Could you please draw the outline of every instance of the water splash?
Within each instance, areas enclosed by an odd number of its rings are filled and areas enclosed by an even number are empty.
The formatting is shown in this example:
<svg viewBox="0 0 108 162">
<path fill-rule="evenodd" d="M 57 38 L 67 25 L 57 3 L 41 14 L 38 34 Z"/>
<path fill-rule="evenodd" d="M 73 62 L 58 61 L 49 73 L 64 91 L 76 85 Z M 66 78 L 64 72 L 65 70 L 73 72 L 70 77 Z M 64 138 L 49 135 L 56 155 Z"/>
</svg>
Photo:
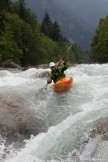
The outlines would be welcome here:
<svg viewBox="0 0 108 162">
<path fill-rule="evenodd" d="M 79 147 L 78 149 L 78 144 L 86 131 L 93 123 L 95 121 L 101 118 L 108 117 L 108 111 L 107 107 L 108 103 L 108 64 L 98 65 L 99 64 L 91 65 L 80 65 L 71 68 L 66 71 L 66 75 L 72 75 L 74 80 L 74 85 L 71 90 L 61 94 L 57 94 L 53 92 L 52 85 L 48 85 L 48 89 L 37 95 L 40 88 L 46 84 L 46 76 L 40 79 L 40 74 L 44 73 L 49 71 L 49 69 L 41 69 L 37 70 L 33 68 L 23 72 L 15 73 L 4 71 L 0 72 L 0 83 L 1 88 L 0 95 L 0 100 L 3 107 L 8 107 L 4 109 L 6 110 L 11 109 L 8 111 L 13 117 L 17 116 L 21 125 L 21 120 L 25 124 L 23 128 L 27 125 L 32 128 L 32 132 L 29 128 L 30 134 L 35 134 L 29 139 L 24 141 L 25 144 L 24 147 L 19 149 L 15 151 L 15 147 L 11 148 L 12 152 L 4 155 L 6 156 L 3 160 L 2 156 L 3 154 L 1 150 L 1 159 L 5 162 L 56 162 L 68 162 L 77 160 L 77 162 L 84 161 L 84 158 L 89 160 L 95 159 L 99 159 L 99 148 L 105 144 L 101 143 L 98 147 L 97 144 L 101 139 L 99 138 L 88 140 L 88 142 L 81 153 Z M 34 133 L 37 127 L 40 131 L 38 135 Z M 43 125 L 45 126 L 45 130 L 48 132 L 43 132 Z M 1 141 L 1 146 L 6 144 Z M 2 111 L 2 117 L 6 113 Z M 95 151 L 94 155 L 92 154 L 94 149 Z M 102 159 L 106 158 L 101 155 Z M 34 118 L 37 120 L 32 120 Z M 108 147 L 105 145 L 106 149 Z M 91 152 L 90 154 L 89 148 Z M 12 126 L 12 124 L 9 125 Z"/>
</svg>

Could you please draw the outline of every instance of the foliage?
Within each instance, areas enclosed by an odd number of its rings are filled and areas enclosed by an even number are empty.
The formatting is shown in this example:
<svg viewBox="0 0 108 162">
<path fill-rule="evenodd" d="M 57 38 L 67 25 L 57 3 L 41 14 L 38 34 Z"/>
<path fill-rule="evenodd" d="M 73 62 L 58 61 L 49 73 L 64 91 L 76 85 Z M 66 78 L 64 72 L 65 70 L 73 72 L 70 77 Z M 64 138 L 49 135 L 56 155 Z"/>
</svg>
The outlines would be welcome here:
<svg viewBox="0 0 108 162">
<path fill-rule="evenodd" d="M 42 23 L 41 27 L 41 31 L 50 38 L 52 38 L 53 25 L 52 21 L 49 16 L 47 12 L 46 12 L 43 20 Z"/>
<path fill-rule="evenodd" d="M 75 43 L 73 47 L 73 51 L 75 56 L 75 62 L 82 63 L 84 62 L 86 57 L 85 56 L 84 52 L 81 50 L 80 46 L 79 46 Z"/>
<path fill-rule="evenodd" d="M 12 38 L 12 34 L 7 31 L 8 32 L 4 33 L 5 34 L 1 36 L 0 41 L 0 52 L 1 60 L 0 61 L 4 61 L 4 60 L 12 58 L 10 59 L 14 60 L 16 63 L 20 63 L 19 58 L 18 54 L 19 55 L 21 53 L 21 49 L 19 49 L 16 43 L 17 42 L 14 42 Z"/>
<path fill-rule="evenodd" d="M 5 11 L 1 9 L 0 10 L 0 35 L 2 35 L 4 31 L 5 25 L 4 18 L 5 20 Z"/>
<path fill-rule="evenodd" d="M 56 21 L 54 21 L 54 24 L 52 21 L 50 17 L 46 11 L 45 14 L 45 15 L 42 22 L 41 29 L 42 32 L 54 41 L 63 41 L 63 37 L 61 33 L 60 27 Z"/>
<path fill-rule="evenodd" d="M 97 29 L 94 37 L 91 44 L 91 51 L 92 55 L 91 53 L 91 58 L 93 62 L 106 63 L 108 62 L 108 16 L 103 19 L 100 19 L 100 22 L 98 26 L 98 29 Z"/>
<path fill-rule="evenodd" d="M 0 63 L 4 62 L 3 61 L 11 58 L 13 61 L 21 65 L 22 66 L 27 66 L 31 65 L 35 66 L 35 65 L 48 63 L 51 61 L 55 61 L 55 62 L 62 58 L 64 54 L 67 50 L 69 48 L 70 44 L 68 40 L 62 36 L 61 32 L 60 27 L 56 21 L 53 23 L 51 19 L 48 14 L 49 13 L 45 13 L 45 16 L 41 25 L 38 21 L 37 17 L 30 9 L 26 8 L 26 5 L 25 0 L 20 0 L 17 2 L 12 3 L 10 0 L 1 0 L 0 3 L 1 7 L 0 8 L 0 39 Z M 79 47 L 75 44 L 73 44 L 73 50 L 71 49 L 68 54 L 66 60 L 72 62 L 77 62 L 82 59 L 83 55 L 83 53 Z"/>
<path fill-rule="evenodd" d="M 62 41 L 63 39 L 63 37 L 61 33 L 60 27 L 56 21 L 55 21 L 53 25 L 52 38 L 54 41 Z"/>
<path fill-rule="evenodd" d="M 10 7 L 11 3 L 11 1 L 9 0 L 0 0 L 0 9 L 8 11 Z"/>
</svg>

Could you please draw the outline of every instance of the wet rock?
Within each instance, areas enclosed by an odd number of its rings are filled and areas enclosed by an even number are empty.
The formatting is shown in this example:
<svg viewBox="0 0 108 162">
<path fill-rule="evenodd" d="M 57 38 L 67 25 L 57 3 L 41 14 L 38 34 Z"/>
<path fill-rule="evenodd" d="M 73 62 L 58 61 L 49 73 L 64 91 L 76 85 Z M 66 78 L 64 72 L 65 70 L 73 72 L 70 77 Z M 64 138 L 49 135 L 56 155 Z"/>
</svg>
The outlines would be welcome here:
<svg viewBox="0 0 108 162">
<path fill-rule="evenodd" d="M 38 73 L 38 72 L 31 77 L 33 78 L 41 78 L 48 77 L 49 72 L 47 71 L 43 71 L 45 72 Z"/>
<path fill-rule="evenodd" d="M 42 64 L 35 67 L 38 68 L 43 68 L 44 69 L 49 68 L 49 65 L 47 64 Z"/>
<path fill-rule="evenodd" d="M 89 151 L 86 149 L 89 148 L 89 147 L 90 142 L 92 146 L 93 144 L 93 148 L 92 148 L 93 150 L 91 151 L 92 153 L 91 152 L 92 156 L 94 151 L 94 155 L 96 153 L 98 146 L 98 144 L 102 142 L 103 144 L 107 142 L 108 142 L 108 118 L 102 118 L 98 120 L 97 120 L 87 127 L 87 129 L 84 133 L 80 140 L 78 141 L 77 148 L 78 154 L 81 155 L 84 151 L 85 150 Z"/>
<path fill-rule="evenodd" d="M 44 72 L 40 74 L 39 73 L 39 78 L 48 77 L 49 72 L 47 71 Z"/>
<path fill-rule="evenodd" d="M 46 132 L 48 128 L 47 129 L 47 125 L 43 119 L 39 118 L 39 116 L 36 116 L 35 112 L 30 109 L 28 103 L 25 106 L 24 101 L 24 99 L 18 98 L 5 98 L 0 97 L 0 133 L 2 136 L 3 137 L 7 138 L 7 142 L 10 143 L 14 141 L 15 142 L 23 143 L 21 142 L 25 139 L 29 139 L 31 135 L 37 135 L 42 132 Z"/>
<path fill-rule="evenodd" d="M 20 70 L 23 70 L 21 69 L 23 68 L 14 62 L 12 61 L 14 60 L 10 59 L 5 61 L 0 65 L 4 68 L 16 68 Z"/>
<path fill-rule="evenodd" d="M 102 136 L 102 139 L 108 141 L 108 132 L 106 133 Z"/>
<path fill-rule="evenodd" d="M 93 125 L 91 131 L 89 131 L 89 136 L 92 138 L 94 138 L 98 135 L 100 135 L 102 139 L 107 140 L 108 140 L 108 118 L 104 118 L 97 120 Z"/>
<path fill-rule="evenodd" d="M 84 133 L 82 137 L 78 143 L 77 149 L 76 152 L 75 150 L 76 154 L 72 154 L 72 160 L 74 159 L 79 162 L 81 161 L 85 161 L 89 162 L 93 161 L 100 162 L 104 161 L 108 161 L 108 118 L 102 118 L 98 120 L 92 123 L 93 124 L 88 126 L 86 131 Z M 79 156 L 79 160 L 78 158 Z"/>
<path fill-rule="evenodd" d="M 39 64 L 41 65 L 33 66 L 23 67 L 22 70 L 24 71 L 30 69 L 30 68 L 43 69 L 49 68 L 49 65 L 47 64 Z"/>
</svg>

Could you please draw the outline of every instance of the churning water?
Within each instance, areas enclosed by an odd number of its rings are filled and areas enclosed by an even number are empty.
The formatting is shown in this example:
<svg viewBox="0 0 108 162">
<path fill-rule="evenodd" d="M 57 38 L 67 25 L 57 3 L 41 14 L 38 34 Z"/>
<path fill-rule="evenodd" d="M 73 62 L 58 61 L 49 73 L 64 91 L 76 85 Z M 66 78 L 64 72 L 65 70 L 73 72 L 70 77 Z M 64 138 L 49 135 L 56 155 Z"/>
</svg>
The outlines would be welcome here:
<svg viewBox="0 0 108 162">
<path fill-rule="evenodd" d="M 107 162 L 108 160 L 108 100 L 108 64 L 101 64 L 103 65 L 95 64 L 88 65 L 79 65 L 70 68 L 66 71 L 66 75 L 73 77 L 74 83 L 72 89 L 66 92 L 57 94 L 53 92 L 52 84 L 48 85 L 46 89 L 42 89 L 40 92 L 40 89 L 46 85 L 46 75 L 49 69 L 38 69 L 33 68 L 26 71 L 20 72 L 12 72 L 4 70 L 0 71 L 0 141 L 0 162 L 89 162 L 93 161 L 98 162 Z"/>
</svg>

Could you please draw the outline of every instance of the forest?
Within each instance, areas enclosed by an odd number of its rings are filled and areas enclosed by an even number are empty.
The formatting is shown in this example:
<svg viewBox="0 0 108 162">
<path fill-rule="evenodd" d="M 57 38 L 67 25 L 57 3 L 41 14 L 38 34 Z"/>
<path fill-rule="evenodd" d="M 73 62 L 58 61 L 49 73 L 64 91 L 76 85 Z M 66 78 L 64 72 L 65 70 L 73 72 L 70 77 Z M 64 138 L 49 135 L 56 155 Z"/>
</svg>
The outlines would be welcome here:
<svg viewBox="0 0 108 162">
<path fill-rule="evenodd" d="M 10 0 L 0 0 L 0 65 L 6 60 L 11 59 L 16 63 L 20 65 L 21 66 L 33 66 L 41 64 L 47 64 L 51 61 L 55 61 L 56 62 L 61 59 L 71 44 L 73 46 L 72 47 L 68 54 L 65 60 L 71 63 L 84 63 L 88 61 L 87 52 L 86 54 L 76 42 L 71 42 L 65 37 L 63 35 L 61 31 L 60 26 L 57 21 L 52 21 L 52 20 L 47 12 L 45 12 L 43 19 L 41 23 L 39 22 L 36 14 L 30 9 L 26 7 L 26 3 L 25 0 L 19 0 L 15 2 L 13 2 Z M 93 38 L 91 42 L 91 48 L 89 62 L 103 63 L 107 63 L 108 61 L 108 15 L 104 18 L 100 19 L 100 21 Z"/>
<path fill-rule="evenodd" d="M 73 43 L 68 40 L 62 35 L 61 30 L 59 25 L 57 21 L 52 21 L 50 17 L 46 11 L 45 14 L 41 23 L 39 22 L 36 14 L 30 9 L 26 7 L 26 3 L 25 0 L 18 0 L 17 2 L 13 2 L 10 0 L 0 0 L 0 64 L 6 60 L 11 59 L 16 63 L 20 65 L 21 66 L 33 66 L 41 64 L 47 64 L 51 61 L 55 61 L 55 62 L 62 58 L 64 54 L 72 43 L 72 47 L 68 54 L 65 61 L 69 61 L 71 63 L 78 63 L 85 62 L 86 58 L 84 53 L 80 46 L 73 42 Z"/>
<path fill-rule="evenodd" d="M 106 18 L 101 18 L 97 29 L 93 38 L 91 45 L 91 60 L 92 62 L 103 63 L 108 63 L 108 16 L 104 17 Z"/>
</svg>

